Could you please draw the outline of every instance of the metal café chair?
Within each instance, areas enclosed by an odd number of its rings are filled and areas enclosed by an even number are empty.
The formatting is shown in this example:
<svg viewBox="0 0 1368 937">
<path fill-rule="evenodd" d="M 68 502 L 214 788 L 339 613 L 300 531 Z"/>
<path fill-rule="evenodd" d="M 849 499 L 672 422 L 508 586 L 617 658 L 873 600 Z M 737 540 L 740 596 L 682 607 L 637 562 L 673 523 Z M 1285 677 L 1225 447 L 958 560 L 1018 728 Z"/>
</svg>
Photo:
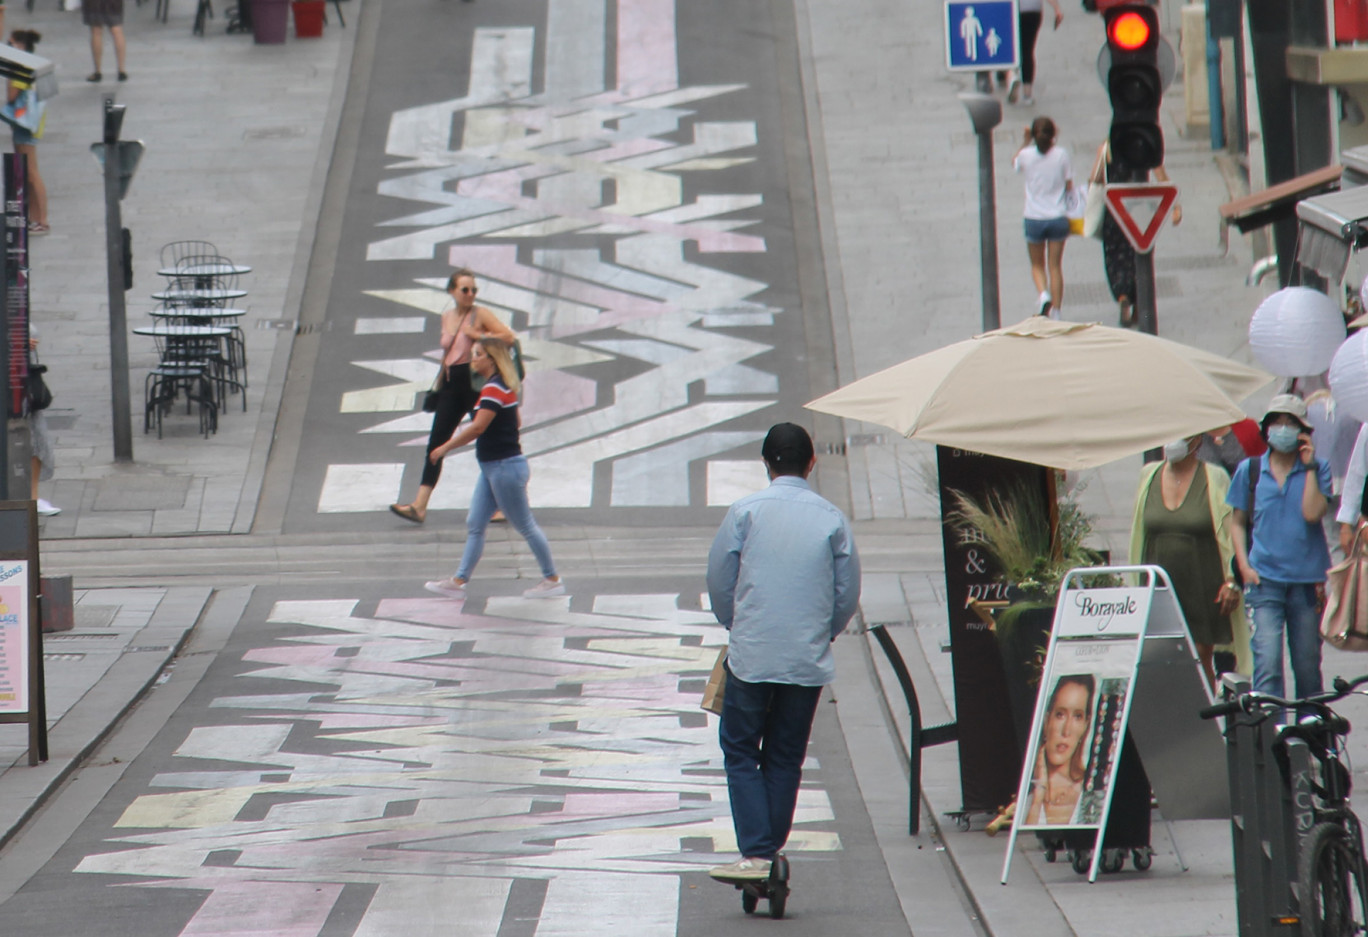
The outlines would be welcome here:
<svg viewBox="0 0 1368 937">
<path fill-rule="evenodd" d="M 181 324 L 216 325 L 230 330 L 225 340 L 225 362 L 230 378 L 230 387 L 235 393 L 237 387 L 246 388 L 248 384 L 245 344 L 245 334 L 238 321 L 245 314 L 245 310 L 217 305 L 198 305 L 188 300 L 172 300 L 163 302 L 150 313 L 154 319 Z"/>
<path fill-rule="evenodd" d="M 174 268 L 178 266 L 183 258 L 195 255 L 217 255 L 221 253 L 217 247 L 210 242 L 202 240 L 179 240 L 170 242 L 163 246 L 160 251 L 159 258 L 160 266 L 164 268 Z"/>
<path fill-rule="evenodd" d="M 245 388 L 230 361 L 229 345 L 232 331 L 231 327 L 208 325 L 202 322 L 178 325 L 173 325 L 162 319 L 163 328 L 148 329 L 143 334 L 154 333 L 162 365 L 202 367 L 215 392 L 213 396 L 216 407 L 226 412 L 229 393 L 242 393 L 242 411 L 246 411 Z"/>
<path fill-rule="evenodd" d="M 144 386 L 145 399 L 144 432 L 149 432 L 154 421 L 157 428 L 158 438 L 163 438 L 163 419 L 169 413 L 181 394 L 185 394 L 187 415 L 198 405 L 199 430 L 206 438 L 217 429 L 218 399 L 216 395 L 212 361 L 197 354 L 202 348 L 178 341 L 166 336 L 156 336 L 155 340 L 160 363 L 149 371 Z"/>
</svg>

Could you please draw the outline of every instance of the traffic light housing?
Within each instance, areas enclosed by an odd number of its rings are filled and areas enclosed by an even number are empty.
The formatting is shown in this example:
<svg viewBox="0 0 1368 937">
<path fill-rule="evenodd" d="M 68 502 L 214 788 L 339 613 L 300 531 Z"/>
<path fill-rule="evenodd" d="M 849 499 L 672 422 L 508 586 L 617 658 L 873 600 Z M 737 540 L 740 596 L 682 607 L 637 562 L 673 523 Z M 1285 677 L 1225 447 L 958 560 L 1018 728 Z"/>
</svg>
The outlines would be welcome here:
<svg viewBox="0 0 1368 937">
<path fill-rule="evenodd" d="M 1163 87 L 1158 65 L 1159 32 L 1156 8 L 1142 3 L 1126 3 L 1105 9 L 1106 34 L 1110 60 L 1107 83 L 1113 114 L 1109 138 L 1113 163 L 1124 169 L 1142 173 L 1161 166 L 1164 158 L 1163 134 L 1160 124 L 1160 109 Z"/>
</svg>

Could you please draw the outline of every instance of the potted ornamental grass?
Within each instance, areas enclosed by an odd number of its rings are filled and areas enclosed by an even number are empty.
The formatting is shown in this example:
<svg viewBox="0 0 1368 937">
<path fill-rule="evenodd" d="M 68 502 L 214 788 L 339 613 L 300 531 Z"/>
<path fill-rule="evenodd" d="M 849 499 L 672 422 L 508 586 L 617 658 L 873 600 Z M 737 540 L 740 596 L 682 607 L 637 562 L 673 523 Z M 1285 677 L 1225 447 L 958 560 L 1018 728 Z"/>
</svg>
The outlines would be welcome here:
<svg viewBox="0 0 1368 937">
<path fill-rule="evenodd" d="M 958 529 L 971 531 L 978 546 L 991 556 L 1000 572 L 997 578 L 1007 586 L 1008 605 L 995 610 L 991 626 L 1001 655 L 1017 737 L 1024 749 L 1034 714 L 1036 696 L 1053 625 L 1055 608 L 1063 578 L 1071 569 L 1101 565 L 1106 557 L 1085 544 L 1092 533 L 1092 519 L 1083 512 L 1072 495 L 1057 496 L 1053 504 L 1033 485 L 1022 483 L 976 498 L 954 491 L 955 506 L 948 521 Z"/>
</svg>

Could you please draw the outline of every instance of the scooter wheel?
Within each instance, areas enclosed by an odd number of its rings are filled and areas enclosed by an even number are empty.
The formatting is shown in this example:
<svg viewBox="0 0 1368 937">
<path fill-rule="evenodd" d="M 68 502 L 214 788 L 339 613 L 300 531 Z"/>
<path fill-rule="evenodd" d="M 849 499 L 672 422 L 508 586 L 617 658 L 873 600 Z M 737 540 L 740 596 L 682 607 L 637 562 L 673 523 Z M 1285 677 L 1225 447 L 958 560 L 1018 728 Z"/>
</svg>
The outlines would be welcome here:
<svg viewBox="0 0 1368 937">
<path fill-rule="evenodd" d="M 758 902 L 758 898 L 749 892 L 743 891 L 742 896 L 742 903 L 743 909 L 746 914 L 752 914 L 757 910 Z"/>
<path fill-rule="evenodd" d="M 783 919 L 786 908 L 786 903 L 788 895 L 788 889 L 785 887 L 770 892 L 769 900 L 769 909 L 771 918 L 775 920 Z"/>
</svg>

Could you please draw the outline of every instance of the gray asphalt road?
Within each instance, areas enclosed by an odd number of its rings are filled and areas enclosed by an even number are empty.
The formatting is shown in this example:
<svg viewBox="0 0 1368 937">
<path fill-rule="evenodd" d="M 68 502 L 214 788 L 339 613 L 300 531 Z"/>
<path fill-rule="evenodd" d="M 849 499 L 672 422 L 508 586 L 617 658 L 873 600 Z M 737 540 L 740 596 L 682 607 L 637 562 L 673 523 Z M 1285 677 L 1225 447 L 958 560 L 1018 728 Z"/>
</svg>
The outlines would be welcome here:
<svg viewBox="0 0 1368 937">
<path fill-rule="evenodd" d="M 355 163 L 335 216 L 337 255 L 313 259 L 332 274 L 308 287 L 327 314 L 307 327 L 285 397 L 304 403 L 295 450 L 282 445 L 268 474 L 266 531 L 231 543 L 187 540 L 172 547 L 185 578 L 247 583 L 242 611 L 199 633 L 166 679 L 28 830 L 29 860 L 0 870 L 3 930 L 43 937 L 484 935 L 719 934 L 751 929 L 737 894 L 704 874 L 736 854 L 714 721 L 696 707 L 722 633 L 703 605 L 702 553 L 725 503 L 763 483 L 756 454 L 765 429 L 833 382 L 824 310 L 803 298 L 819 288 L 791 24 L 780 4 L 671 3 L 666 0 L 479 4 L 383 2 L 379 27 L 362 43 L 350 115 Z M 524 442 L 535 471 L 531 497 L 572 589 L 567 600 L 522 600 L 531 560 L 518 538 L 496 529 L 465 605 L 423 593 L 421 582 L 450 571 L 474 464 L 453 458 L 425 529 L 406 526 L 383 507 L 413 492 L 426 424 L 413 405 L 432 377 L 442 279 L 455 263 L 481 272 L 482 299 L 520 330 L 530 362 Z M 829 699 L 820 710 L 789 853 L 795 877 L 786 930 L 797 935 L 908 933 Z"/>
<path fill-rule="evenodd" d="M 284 527 L 288 531 L 402 528 L 385 506 L 414 496 L 430 417 L 416 408 L 434 376 L 446 277 L 456 265 L 480 274 L 480 300 L 516 327 L 530 366 L 525 398 L 524 447 L 532 463 L 532 499 L 543 515 L 580 523 L 586 515 L 615 524 L 651 525 L 691 521 L 763 482 L 753 455 L 765 429 L 779 418 L 802 418 L 801 403 L 834 379 L 823 307 L 802 301 L 819 281 L 805 126 L 798 105 L 793 23 L 781 4 L 675 3 L 657 0 L 605 5 L 601 0 L 559 0 L 550 4 L 386 3 L 365 85 L 353 88 L 356 161 L 335 219 L 340 243 L 328 290 L 314 370 Z M 468 500 L 474 460 L 459 452 L 449 458 L 430 523 L 457 516 Z"/>
</svg>

